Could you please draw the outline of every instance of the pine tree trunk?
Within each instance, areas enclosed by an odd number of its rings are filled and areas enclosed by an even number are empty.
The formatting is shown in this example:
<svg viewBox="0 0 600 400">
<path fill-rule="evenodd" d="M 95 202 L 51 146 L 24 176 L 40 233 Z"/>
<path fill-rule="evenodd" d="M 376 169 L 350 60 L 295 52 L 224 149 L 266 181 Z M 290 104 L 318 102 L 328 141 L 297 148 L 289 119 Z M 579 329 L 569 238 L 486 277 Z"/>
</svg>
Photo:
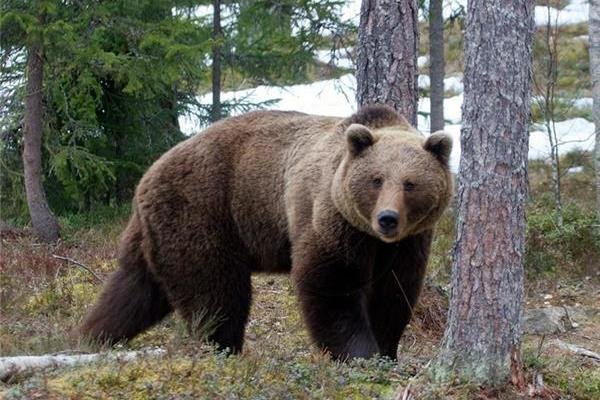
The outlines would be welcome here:
<svg viewBox="0 0 600 400">
<path fill-rule="evenodd" d="M 417 80 L 418 76 L 417 63 L 417 49 L 418 37 L 417 14 L 418 9 L 416 0 L 362 0 L 358 39 L 357 76 L 357 101 L 359 106 L 377 103 L 387 104 L 401 113 L 412 123 L 416 126 L 418 93 Z"/>
<path fill-rule="evenodd" d="M 444 95 L 444 69 L 445 65 L 444 54 L 444 43 L 443 32 L 444 26 L 442 10 L 442 0 L 430 0 L 429 11 L 430 71 L 430 131 L 435 132 L 444 128 L 444 111 L 443 107 Z"/>
<path fill-rule="evenodd" d="M 27 77 L 24 122 L 24 138 L 23 161 L 26 193 L 33 231 L 43 240 L 47 242 L 55 242 L 59 237 L 59 226 L 57 220 L 49 208 L 42 183 L 42 136 L 43 130 L 42 126 L 43 110 L 43 62 L 40 44 L 33 44 L 29 49 L 27 63 Z"/>
<path fill-rule="evenodd" d="M 438 364 L 435 371 L 442 380 L 454 376 L 481 384 L 493 384 L 502 382 L 508 377 L 511 357 L 519 358 L 521 331 L 523 287 L 523 263 L 525 236 L 525 209 L 528 193 L 527 166 L 532 54 L 532 44 L 534 29 L 534 2 L 530 0 L 497 3 L 480 0 L 471 0 L 468 4 L 466 34 L 463 118 L 461 137 L 462 154 L 459 171 L 457 235 L 453 251 L 452 278 L 452 294 L 447 327 Z"/>
<path fill-rule="evenodd" d="M 590 67 L 592 83 L 593 109 L 593 120 L 595 124 L 595 155 L 596 179 L 597 201 L 597 208 L 598 218 L 600 221 L 600 0 L 591 0 L 590 9 L 589 33 L 590 43 Z"/>
<path fill-rule="evenodd" d="M 212 106 L 210 118 L 212 122 L 218 121 L 222 116 L 220 95 L 221 89 L 221 46 L 220 41 L 222 37 L 220 16 L 221 6 L 221 0 L 213 0 L 213 38 L 214 42 L 212 50 Z"/>
</svg>

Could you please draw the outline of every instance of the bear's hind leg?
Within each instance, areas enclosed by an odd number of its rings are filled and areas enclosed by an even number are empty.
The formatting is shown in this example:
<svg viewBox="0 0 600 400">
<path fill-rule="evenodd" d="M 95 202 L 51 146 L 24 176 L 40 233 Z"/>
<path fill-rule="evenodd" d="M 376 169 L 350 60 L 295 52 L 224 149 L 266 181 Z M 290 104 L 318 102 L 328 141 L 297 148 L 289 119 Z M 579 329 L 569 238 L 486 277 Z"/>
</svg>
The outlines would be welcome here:
<svg viewBox="0 0 600 400">
<path fill-rule="evenodd" d="M 214 316 L 214 320 L 209 322 L 209 328 L 212 326 L 216 329 L 209 335 L 208 340 L 215 343 L 220 350 L 225 350 L 232 353 L 241 353 L 244 341 L 245 327 L 248 319 L 251 303 L 251 282 L 250 271 L 247 266 L 236 266 L 236 271 L 221 285 L 216 285 L 209 297 L 208 302 L 210 304 L 209 309 Z"/>
<path fill-rule="evenodd" d="M 219 349 L 234 353 L 240 353 L 243 346 L 245 326 L 248 318 L 251 302 L 251 286 L 250 267 L 239 259 L 232 257 L 231 253 L 217 250 L 209 251 L 203 250 L 201 259 L 192 263 L 186 263 L 185 274 L 166 278 L 165 282 L 170 301 L 186 322 L 188 329 L 192 335 L 203 336 L 207 335 L 208 341 L 215 343 Z"/>
</svg>

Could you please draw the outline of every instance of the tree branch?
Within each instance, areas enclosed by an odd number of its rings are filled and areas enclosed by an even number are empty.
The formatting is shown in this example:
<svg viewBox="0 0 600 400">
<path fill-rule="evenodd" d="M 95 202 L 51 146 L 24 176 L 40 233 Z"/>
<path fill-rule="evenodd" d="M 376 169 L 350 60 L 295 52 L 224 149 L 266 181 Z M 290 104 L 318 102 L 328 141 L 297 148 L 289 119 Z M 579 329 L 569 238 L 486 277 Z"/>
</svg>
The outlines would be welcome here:
<svg viewBox="0 0 600 400">
<path fill-rule="evenodd" d="M 75 260 L 68 257 L 59 256 L 54 254 L 51 256 L 54 258 L 63 260 L 73 264 L 80 267 L 88 272 L 94 276 L 98 281 L 102 283 L 104 282 L 102 278 L 98 275 L 91 269 L 85 265 Z"/>
</svg>

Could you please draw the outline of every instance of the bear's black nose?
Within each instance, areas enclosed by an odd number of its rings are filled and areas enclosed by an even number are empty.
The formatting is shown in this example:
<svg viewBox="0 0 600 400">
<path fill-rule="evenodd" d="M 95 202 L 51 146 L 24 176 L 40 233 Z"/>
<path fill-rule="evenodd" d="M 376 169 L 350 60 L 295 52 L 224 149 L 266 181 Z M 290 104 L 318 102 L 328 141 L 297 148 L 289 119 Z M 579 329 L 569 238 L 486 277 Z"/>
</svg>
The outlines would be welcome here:
<svg viewBox="0 0 600 400">
<path fill-rule="evenodd" d="M 399 216 L 397 212 L 390 210 L 384 210 L 378 214 L 377 218 L 379 226 L 383 233 L 388 233 L 392 231 L 397 227 L 398 223 L 398 218 Z"/>
</svg>

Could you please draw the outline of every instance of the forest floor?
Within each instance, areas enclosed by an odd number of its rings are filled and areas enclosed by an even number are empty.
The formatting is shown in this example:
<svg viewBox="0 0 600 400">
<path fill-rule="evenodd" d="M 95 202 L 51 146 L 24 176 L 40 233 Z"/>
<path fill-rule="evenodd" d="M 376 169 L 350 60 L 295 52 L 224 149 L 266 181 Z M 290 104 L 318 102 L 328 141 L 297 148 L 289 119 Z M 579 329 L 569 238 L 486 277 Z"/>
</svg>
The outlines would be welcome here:
<svg viewBox="0 0 600 400">
<path fill-rule="evenodd" d="M 132 362 L 103 361 L 95 364 L 22 375 L 0 384 L 0 398 L 113 398 L 117 399 L 276 398 L 391 398 L 414 377 L 424 372 L 437 353 L 444 328 L 447 305 L 447 295 L 439 265 L 448 249 L 441 242 L 452 242 L 445 228 L 452 223 L 443 222 L 435 245 L 429 282 L 412 322 L 400 342 L 398 363 L 382 358 L 342 363 L 332 361 L 311 344 L 304 328 L 289 277 L 284 275 L 258 275 L 253 278 L 254 298 L 243 355 L 227 357 L 188 336 L 181 320 L 174 315 L 127 345 L 127 350 L 159 346 L 168 350 L 162 358 L 145 358 Z M 116 267 L 115 252 L 119 233 L 126 224 L 127 209 L 113 209 L 100 216 L 82 215 L 63 220 L 64 241 L 55 246 L 41 245 L 24 231 L 4 232 L 1 239 L 0 284 L 0 356 L 55 353 L 69 351 L 104 351 L 77 342 L 70 334 L 94 299 L 101 286 L 99 279 L 80 266 L 52 256 L 68 257 L 86 266 L 103 279 Z M 567 332 L 551 335 L 525 335 L 523 345 L 523 364 L 528 383 L 543 377 L 545 398 L 600 399 L 600 365 L 591 359 L 565 351 L 553 344 L 555 338 L 600 353 L 600 274 L 588 272 L 569 278 L 550 278 L 546 275 L 531 278 L 526 282 L 527 309 L 556 305 L 577 307 L 581 311 L 575 324 L 569 324 Z M 428 395 L 432 398 L 468 399 L 473 398 L 526 398 L 525 394 L 511 387 L 489 392 L 455 382 L 451 385 L 432 389 Z"/>
<path fill-rule="evenodd" d="M 89 365 L 44 371 L 18 376 L 7 382 L 0 382 L 0 399 L 96 399 L 180 399 L 215 398 L 264 399 L 329 398 L 333 399 L 394 398 L 410 383 L 423 376 L 438 352 L 445 325 L 448 297 L 449 253 L 453 238 L 451 214 L 439 226 L 430 264 L 427 287 L 422 296 L 414 318 L 401 339 L 397 362 L 380 358 L 342 363 L 332 361 L 311 344 L 303 324 L 289 278 L 284 275 L 258 275 L 253 277 L 254 298 L 243 355 L 227 357 L 188 336 L 181 320 L 173 315 L 123 348 L 136 350 L 160 345 L 168 351 L 162 358 L 145 358 L 132 362 L 104 361 Z M 539 162 L 536 170 L 530 172 L 533 205 L 530 210 L 530 226 L 538 230 L 541 236 L 530 235 L 527 272 L 525 311 L 554 306 L 573 306 L 578 312 L 575 321 L 566 321 L 564 332 L 546 335 L 526 334 L 523 339 L 522 360 L 528 387 L 520 391 L 511 386 L 494 390 L 484 390 L 457 382 L 441 387 L 432 387 L 427 396 L 442 399 L 508 399 L 523 398 L 600 399 L 600 363 L 557 347 L 557 339 L 600 354 L 600 245 L 593 251 L 584 251 L 591 246 L 578 232 L 590 225 L 574 217 L 560 234 L 551 229 L 550 184 L 548 166 Z M 52 256 L 68 257 L 91 269 L 103 280 L 116 268 L 115 253 L 119 234 L 125 226 L 129 208 L 98 209 L 91 213 L 62 217 L 63 241 L 54 247 L 40 244 L 24 230 L 4 231 L 0 236 L 0 356 L 108 351 L 78 342 L 70 333 L 79 323 L 101 288 L 99 279 L 82 267 Z M 590 95 L 586 23 L 565 25 L 560 30 L 560 67 L 558 93 L 560 97 L 577 99 Z M 594 200 L 592 168 L 588 158 L 584 174 L 564 176 L 564 203 L 577 202 L 582 209 L 591 210 Z M 457 23 L 446 28 L 446 76 L 459 76 L 463 69 L 464 25 Z M 589 118 L 590 107 L 578 108 L 569 102 L 558 104 L 557 118 L 561 120 L 579 117 Z M 338 77 L 347 71 L 333 71 L 320 65 L 312 71 L 307 82 Z M 562 161 L 563 169 L 584 164 L 576 154 Z M 537 31 L 536 58 L 541 60 L 543 32 Z M 427 54 L 427 33 L 421 25 L 421 54 Z M 239 81 L 225 82 L 227 90 L 240 89 Z M 533 115 L 539 120 L 540 110 L 534 106 Z M 450 98 L 460 93 L 446 92 Z M 426 64 L 420 73 L 427 74 Z M 546 390 L 540 390 L 540 379 Z"/>
</svg>

